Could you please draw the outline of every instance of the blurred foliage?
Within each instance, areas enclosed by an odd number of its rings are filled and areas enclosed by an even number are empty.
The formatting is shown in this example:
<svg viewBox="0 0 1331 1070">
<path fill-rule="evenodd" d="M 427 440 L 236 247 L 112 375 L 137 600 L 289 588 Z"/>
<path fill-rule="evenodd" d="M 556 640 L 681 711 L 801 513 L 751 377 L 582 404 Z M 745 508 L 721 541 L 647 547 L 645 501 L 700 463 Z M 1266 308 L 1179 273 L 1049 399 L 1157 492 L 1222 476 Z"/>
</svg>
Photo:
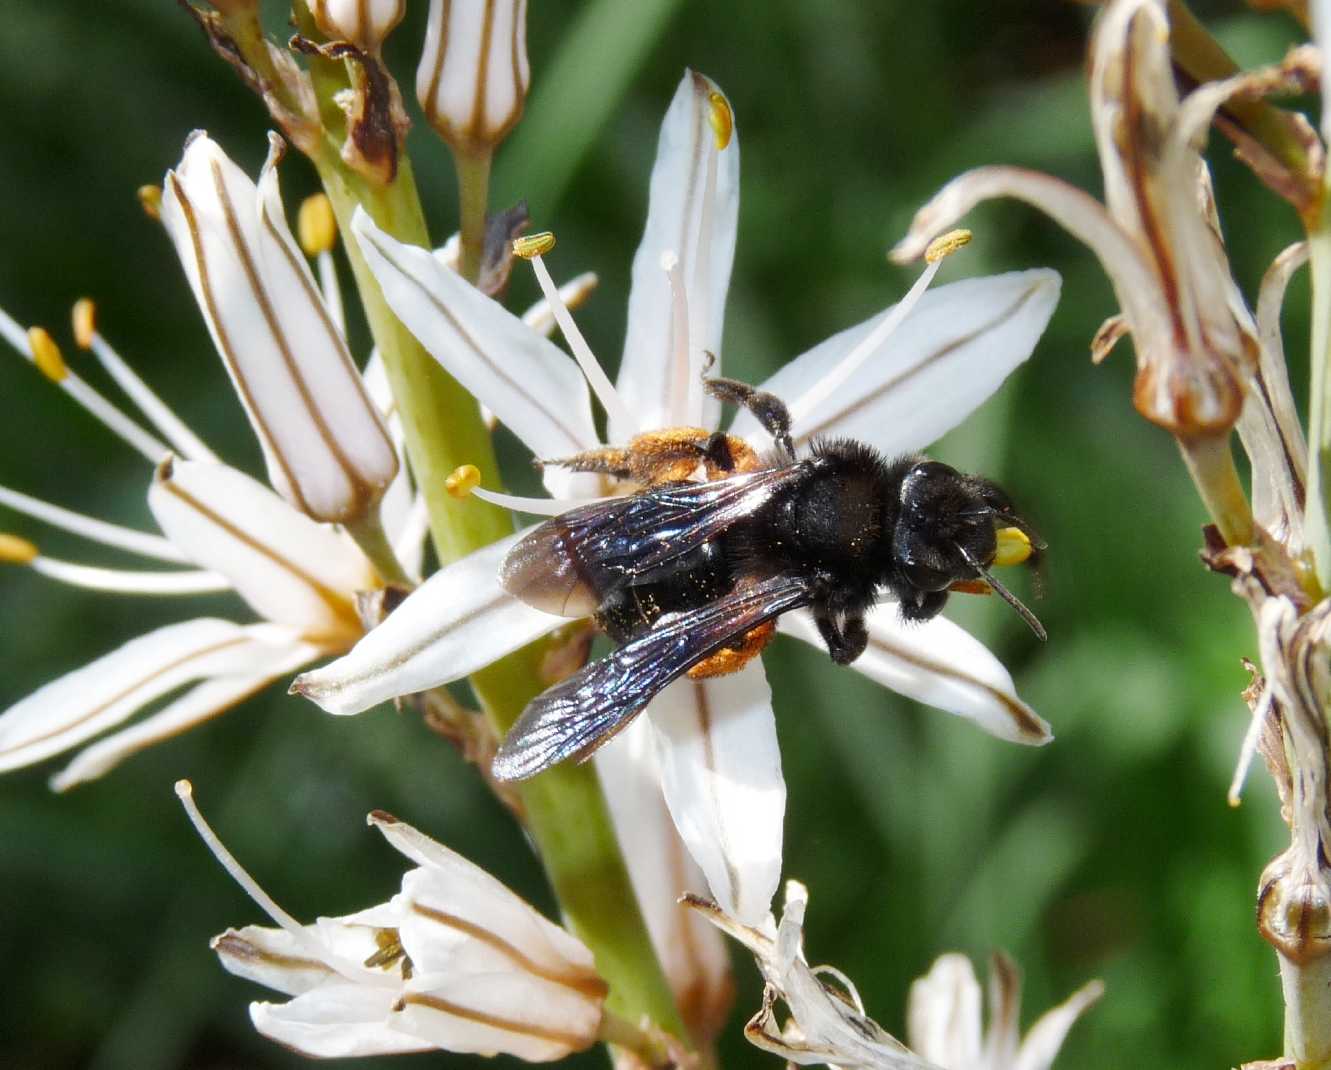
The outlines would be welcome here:
<svg viewBox="0 0 1331 1070">
<path fill-rule="evenodd" d="M 1169 440 L 1130 410 L 1128 346 L 1093 370 L 1086 343 L 1115 302 L 1092 257 L 1030 209 L 1002 204 L 974 215 L 975 243 L 946 268 L 951 277 L 1047 263 L 1064 272 L 1063 301 L 1033 361 L 938 454 L 1000 479 L 1035 517 L 1051 545 L 1040 612 L 1052 639 L 1040 647 L 1002 606 L 972 599 L 953 613 L 1003 654 L 1023 693 L 1054 725 L 1058 741 L 1039 752 L 1016 748 L 882 691 L 798 644 L 769 657 L 789 786 L 786 870 L 811 885 L 808 954 L 848 972 L 881 1022 L 899 1032 L 908 984 L 943 950 L 1011 950 L 1027 971 L 1026 1021 L 1094 975 L 1107 980 L 1107 997 L 1071 1035 L 1061 1066 L 1215 1068 L 1279 1052 L 1281 1009 L 1274 957 L 1253 930 L 1256 877 L 1285 841 L 1269 781 L 1258 769 L 1240 810 L 1225 806 L 1225 789 L 1246 723 L 1240 655 L 1256 653 L 1245 611 L 1197 561 L 1202 512 Z M 557 273 L 598 270 L 602 289 L 579 318 L 596 351 L 613 362 L 621 344 L 629 262 L 640 233 L 658 120 L 685 64 L 712 75 L 735 103 L 743 151 L 741 227 L 725 344 L 729 372 L 755 381 L 820 339 L 894 300 L 913 276 L 882 260 L 920 202 L 957 170 L 1001 161 L 1046 169 L 1099 192 L 1082 77 L 1089 8 L 1056 0 L 908 3 L 656 0 L 631 20 L 616 0 L 531 5 L 532 125 L 499 155 L 497 198 L 527 197 L 537 225 L 558 231 Z M 304 1061 L 253 1035 L 244 1009 L 257 990 L 221 972 L 205 941 L 225 927 L 259 918 L 187 828 L 170 785 L 188 775 L 224 838 L 280 902 L 300 917 L 347 912 L 393 894 L 403 864 L 362 822 L 369 808 L 390 809 L 463 852 L 548 909 L 539 866 L 510 822 L 441 740 L 389 709 L 337 720 L 276 690 L 62 798 L 46 791 L 49 767 L 7 775 L 0 787 L 0 959 L 12 968 L 0 1005 L 0 1064 L 20 1068 L 295 1067 Z M 256 473 L 259 457 L 164 234 L 140 214 L 133 191 L 175 162 L 186 133 L 203 126 L 253 173 L 265 151 L 263 113 L 176 5 L 159 0 L 8 4 L 0 44 L 1 304 L 22 321 L 62 327 L 74 298 L 95 295 L 105 332 L 223 456 Z M 106 518 L 147 527 L 145 466 L 15 358 L 0 362 L 0 483 Z M 0 575 L 5 616 L 0 707 L 148 628 L 190 615 L 238 613 L 226 597 L 180 603 L 90 596 L 11 569 Z M 1250 295 L 1273 254 L 1298 236 L 1295 219 L 1213 140 L 1211 156 L 1238 279 Z M 1299 32 L 1284 16 L 1253 14 L 1237 4 L 1198 5 L 1242 64 L 1276 59 Z M 452 228 L 453 170 L 442 145 L 419 123 L 411 142 L 435 235 Z M 741 1040 L 738 1023 L 758 1006 L 752 964 L 736 959 L 741 994 L 723 1055 L 729 1066 L 775 1066 Z M 1306 379 L 1307 279 L 1296 279 L 1285 320 L 1296 384 Z M 410 85 L 426 4 L 417 1 L 388 48 L 390 65 Z M 37 538 L 51 554 L 87 559 L 78 542 L 6 514 L 0 526 Z M 282 173 L 289 204 L 312 187 L 311 171 L 294 155 Z M 535 289 L 518 277 L 512 302 L 519 308 Z"/>
</svg>

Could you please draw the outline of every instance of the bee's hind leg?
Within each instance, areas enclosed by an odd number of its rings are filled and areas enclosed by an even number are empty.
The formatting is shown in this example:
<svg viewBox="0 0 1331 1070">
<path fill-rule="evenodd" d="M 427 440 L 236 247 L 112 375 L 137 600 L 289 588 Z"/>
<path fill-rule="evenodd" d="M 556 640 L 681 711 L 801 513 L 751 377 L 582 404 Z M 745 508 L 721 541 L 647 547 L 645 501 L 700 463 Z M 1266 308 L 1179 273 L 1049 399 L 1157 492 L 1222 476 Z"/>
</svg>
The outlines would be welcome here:
<svg viewBox="0 0 1331 1070">
<path fill-rule="evenodd" d="M 709 395 L 723 402 L 743 407 L 753 415 L 787 457 L 794 458 L 794 445 L 790 432 L 791 418 L 785 403 L 774 395 L 734 379 L 722 377 L 706 377 L 704 371 L 703 386 Z M 714 358 L 707 362 L 706 368 L 710 368 Z"/>
<path fill-rule="evenodd" d="M 621 479 L 628 479 L 634 477 L 634 467 L 632 454 L 629 449 L 614 447 L 605 447 L 584 451 L 564 458 L 534 459 L 533 464 L 539 469 L 549 466 L 565 468 L 571 471 L 599 474 Z"/>
</svg>

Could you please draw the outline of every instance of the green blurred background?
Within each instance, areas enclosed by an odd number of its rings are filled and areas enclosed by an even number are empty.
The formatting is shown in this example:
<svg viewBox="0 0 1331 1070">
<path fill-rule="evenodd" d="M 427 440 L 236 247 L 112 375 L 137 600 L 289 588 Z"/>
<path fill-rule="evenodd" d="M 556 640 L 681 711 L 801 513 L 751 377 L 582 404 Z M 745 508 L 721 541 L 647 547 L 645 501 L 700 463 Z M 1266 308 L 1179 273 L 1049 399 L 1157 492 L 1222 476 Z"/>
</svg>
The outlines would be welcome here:
<svg viewBox="0 0 1331 1070">
<path fill-rule="evenodd" d="M 989 641 L 1059 737 L 1048 749 L 1022 750 L 876 688 L 797 643 L 769 658 L 789 789 L 786 871 L 811 885 L 808 954 L 852 976 L 877 1020 L 900 1033 L 908 984 L 942 951 L 1009 949 L 1027 971 L 1026 1021 L 1095 975 L 1106 979 L 1107 997 L 1072 1034 L 1060 1066 L 1221 1068 L 1279 1052 L 1281 1012 L 1275 956 L 1254 932 L 1253 896 L 1260 869 L 1286 842 L 1269 779 L 1259 767 L 1241 809 L 1226 807 L 1225 789 L 1246 723 L 1240 655 L 1256 655 L 1246 612 L 1197 561 L 1202 512 L 1170 441 L 1131 411 L 1129 347 L 1093 370 L 1086 343 L 1115 302 L 1093 258 L 1030 209 L 1005 204 L 974 214 L 975 243 L 946 268 L 950 277 L 1047 264 L 1064 273 L 1063 300 L 1034 359 L 936 454 L 1002 480 L 1049 538 L 1044 647 L 994 600 L 956 599 L 951 614 Z M 596 352 L 613 361 L 621 346 L 629 262 L 641 231 L 658 120 L 686 64 L 716 78 L 735 106 L 743 154 L 740 234 L 724 346 L 729 373 L 751 380 L 896 298 L 914 276 L 883 261 L 920 202 L 956 171 L 987 161 L 1039 167 L 1099 192 L 1082 76 L 1090 9 L 1060 0 L 881 2 L 596 0 L 531 5 L 529 40 L 534 79 L 527 119 L 498 162 L 496 198 L 527 197 L 537 225 L 558 231 L 557 274 L 596 269 L 602 287 L 579 319 Z M 304 1062 L 252 1033 L 245 1006 L 260 991 L 223 973 L 206 945 L 212 933 L 261 918 L 188 829 L 170 786 L 187 775 L 228 844 L 285 907 L 300 917 L 349 912 L 393 893 L 402 863 L 363 823 L 367 809 L 387 808 L 450 844 L 548 908 L 539 867 L 522 838 L 447 745 L 391 709 L 336 720 L 276 690 L 62 798 L 45 788 L 59 761 L 0 781 L 0 1064 L 9 1067 L 292 1067 Z M 133 191 L 175 162 L 186 133 L 203 126 L 253 174 L 264 156 L 266 117 L 177 6 L 164 0 L 95 3 L 6 4 L 0 43 L 0 306 L 67 339 L 67 308 L 81 294 L 98 298 L 103 330 L 218 451 L 255 474 L 260 459 L 164 234 L 140 214 Z M 0 483 L 97 515 L 147 528 L 146 466 L 16 358 L 0 361 Z M 140 632 L 189 615 L 246 615 L 230 598 L 177 602 L 89 595 L 12 568 L 0 574 L 4 616 L 0 708 Z M 1250 296 L 1272 255 L 1299 235 L 1291 212 L 1264 192 L 1215 137 L 1211 154 L 1238 279 Z M 1275 59 L 1300 35 L 1293 22 L 1228 3 L 1199 9 L 1244 65 Z M 452 230 L 454 187 L 448 154 L 422 123 L 411 143 L 435 236 Z M 736 956 L 740 995 L 723 1054 L 730 1066 L 776 1065 L 739 1037 L 759 994 L 751 962 Z M 52 555 L 119 564 L 120 559 L 3 512 L 0 527 L 34 538 Z M 426 3 L 416 0 L 387 51 L 400 80 L 412 84 Z M 1285 322 L 1296 384 L 1306 379 L 1307 281 L 1296 279 Z M 288 204 L 313 187 L 311 170 L 294 154 L 282 172 Z M 520 307 L 533 288 L 520 276 L 513 297 Z"/>
</svg>

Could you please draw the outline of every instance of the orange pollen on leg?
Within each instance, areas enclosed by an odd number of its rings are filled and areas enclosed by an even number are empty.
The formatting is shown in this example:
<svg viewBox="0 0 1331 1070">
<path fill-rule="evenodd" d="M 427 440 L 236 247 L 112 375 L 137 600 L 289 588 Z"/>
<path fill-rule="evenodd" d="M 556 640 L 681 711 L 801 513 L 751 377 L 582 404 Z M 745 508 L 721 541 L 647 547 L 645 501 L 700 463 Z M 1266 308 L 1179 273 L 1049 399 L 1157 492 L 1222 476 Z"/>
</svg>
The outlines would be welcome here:
<svg viewBox="0 0 1331 1070">
<path fill-rule="evenodd" d="M 776 621 L 768 621 L 746 632 L 736 645 L 723 647 L 691 667 L 686 674 L 692 679 L 702 679 L 735 673 L 757 657 L 775 635 Z"/>
<path fill-rule="evenodd" d="M 733 436 L 726 436 L 734 466 L 731 471 L 724 471 L 702 453 L 712 433 L 697 427 L 674 427 L 640 434 L 631 439 L 625 451 L 634 480 L 645 486 L 689 479 L 702 463 L 708 481 L 719 479 L 740 472 L 753 471 L 759 467 L 758 455 L 745 441 Z"/>
</svg>

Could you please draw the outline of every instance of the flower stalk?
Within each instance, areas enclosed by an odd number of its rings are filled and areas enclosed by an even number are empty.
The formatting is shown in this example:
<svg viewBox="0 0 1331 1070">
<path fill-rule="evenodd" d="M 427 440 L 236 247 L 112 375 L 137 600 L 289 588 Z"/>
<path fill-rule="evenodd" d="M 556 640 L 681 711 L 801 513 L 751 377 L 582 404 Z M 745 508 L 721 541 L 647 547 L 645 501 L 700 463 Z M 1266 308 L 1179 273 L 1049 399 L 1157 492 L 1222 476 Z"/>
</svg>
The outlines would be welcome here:
<svg viewBox="0 0 1331 1070">
<path fill-rule="evenodd" d="M 632 1022 L 645 1018 L 681 1038 L 684 1030 L 641 916 L 594 769 L 587 765 L 560 768 L 521 790 L 529 828 L 570 929 L 595 953 L 598 970 L 611 986 L 607 1007 Z M 424 349 L 388 307 L 356 241 L 344 243 L 372 336 L 382 356 L 401 420 L 411 469 L 427 504 L 432 538 L 441 564 L 452 562 L 511 533 L 512 525 L 506 511 L 477 500 L 458 501 L 446 491 L 447 476 L 465 463 L 477 466 L 489 482 L 499 473 L 490 438 L 476 401 Z M 317 169 L 342 233 L 349 234 L 356 206 L 362 206 L 380 228 L 404 242 L 429 248 L 429 237 L 409 158 L 400 156 L 393 181 L 377 183 L 348 164 L 339 150 L 347 119 L 334 98 L 351 86 L 345 64 L 310 54 L 308 72 L 323 129 L 319 138 L 296 141 Z M 502 735 L 545 684 L 539 672 L 546 644 L 536 644 L 476 673 L 470 681 L 493 727 Z M 236 45 L 264 82 L 274 66 L 267 39 L 249 32 L 235 36 Z M 484 192 L 489 167 L 473 176 L 471 222 L 484 219 Z M 306 5 L 294 7 L 298 31 L 316 40 L 320 36 Z"/>
</svg>

